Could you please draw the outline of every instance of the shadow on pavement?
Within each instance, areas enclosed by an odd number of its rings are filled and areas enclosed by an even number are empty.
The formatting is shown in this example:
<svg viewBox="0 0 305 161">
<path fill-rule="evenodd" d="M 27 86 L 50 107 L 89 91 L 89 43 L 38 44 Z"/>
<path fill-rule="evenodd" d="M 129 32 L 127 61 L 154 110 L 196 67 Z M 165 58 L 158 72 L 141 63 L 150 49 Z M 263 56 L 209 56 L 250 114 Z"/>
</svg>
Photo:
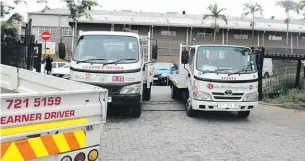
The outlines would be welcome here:
<svg viewBox="0 0 305 161">
<path fill-rule="evenodd" d="M 205 120 L 210 121 L 221 121 L 219 122 L 227 121 L 238 122 L 243 121 L 243 122 L 247 121 L 251 121 L 247 118 L 242 118 L 238 116 L 237 117 L 237 112 L 227 112 L 217 111 L 219 112 L 213 111 L 197 111 L 194 117 L 194 119 Z M 251 117 L 251 113 L 250 116 L 248 117 Z"/>
</svg>

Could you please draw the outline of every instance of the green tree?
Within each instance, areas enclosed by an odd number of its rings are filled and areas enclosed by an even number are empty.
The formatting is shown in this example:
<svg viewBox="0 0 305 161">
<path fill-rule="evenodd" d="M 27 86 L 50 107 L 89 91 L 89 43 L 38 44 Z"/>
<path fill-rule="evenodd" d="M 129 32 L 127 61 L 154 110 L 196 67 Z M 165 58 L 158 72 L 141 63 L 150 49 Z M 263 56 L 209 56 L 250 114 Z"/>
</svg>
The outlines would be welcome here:
<svg viewBox="0 0 305 161">
<path fill-rule="evenodd" d="M 207 14 L 203 15 L 203 20 L 208 19 L 206 18 L 210 17 L 214 19 L 213 30 L 214 28 L 214 34 L 213 43 L 215 44 L 216 39 L 216 35 L 219 30 L 219 25 L 217 24 L 217 20 L 220 19 L 224 21 L 225 21 L 226 25 L 228 23 L 227 19 L 228 18 L 224 15 L 220 13 L 227 9 L 223 8 L 218 8 L 218 6 L 215 2 L 214 4 L 210 4 L 208 8 L 210 10 L 211 14 Z"/>
<path fill-rule="evenodd" d="M 250 13 L 252 17 L 252 23 L 251 21 L 252 27 L 252 36 L 251 43 L 253 47 L 254 43 L 253 45 L 254 41 L 254 29 L 255 23 L 254 21 L 255 13 L 259 12 L 261 15 L 262 17 L 263 15 L 263 10 L 262 6 L 257 3 L 254 4 L 250 2 L 251 3 L 247 3 L 243 4 L 243 8 L 244 6 L 242 17 L 248 16 Z"/>
<path fill-rule="evenodd" d="M 278 1 L 277 0 L 276 5 L 281 7 L 284 8 L 287 15 L 287 19 L 285 21 L 287 25 L 287 29 L 286 42 L 286 53 L 288 53 L 289 39 L 289 27 L 290 15 L 290 11 L 295 11 L 298 15 L 300 12 L 300 4 L 295 2 L 292 0 L 280 0 L 282 1 Z"/>
</svg>

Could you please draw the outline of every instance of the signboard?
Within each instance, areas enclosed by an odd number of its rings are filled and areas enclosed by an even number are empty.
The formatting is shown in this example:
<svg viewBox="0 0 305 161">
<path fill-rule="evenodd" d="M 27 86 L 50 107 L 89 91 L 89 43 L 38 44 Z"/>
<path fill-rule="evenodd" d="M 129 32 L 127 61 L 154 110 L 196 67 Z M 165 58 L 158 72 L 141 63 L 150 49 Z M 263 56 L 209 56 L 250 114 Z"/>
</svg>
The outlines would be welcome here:
<svg viewBox="0 0 305 161">
<path fill-rule="evenodd" d="M 55 55 L 56 51 L 55 53 L 56 49 L 55 51 L 56 47 L 56 43 L 54 42 L 50 42 L 51 41 L 47 42 L 37 42 L 43 44 L 45 43 L 45 45 L 42 45 L 42 54 L 46 54 L 45 53 L 48 55 Z"/>
<path fill-rule="evenodd" d="M 47 41 L 49 41 L 51 39 L 51 35 L 50 32 L 46 31 L 42 32 L 41 36 L 42 40 Z"/>
</svg>

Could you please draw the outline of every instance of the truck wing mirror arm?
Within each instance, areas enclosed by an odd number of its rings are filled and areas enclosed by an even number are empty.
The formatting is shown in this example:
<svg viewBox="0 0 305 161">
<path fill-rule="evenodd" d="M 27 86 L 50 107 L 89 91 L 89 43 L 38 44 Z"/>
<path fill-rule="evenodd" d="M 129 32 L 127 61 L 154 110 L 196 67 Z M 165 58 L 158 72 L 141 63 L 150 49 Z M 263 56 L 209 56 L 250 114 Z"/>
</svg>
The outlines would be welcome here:
<svg viewBox="0 0 305 161">
<path fill-rule="evenodd" d="M 156 62 L 158 60 L 152 60 L 154 61 L 146 62 L 144 63 L 143 68 L 142 70 L 145 71 L 145 65 Z"/>
</svg>

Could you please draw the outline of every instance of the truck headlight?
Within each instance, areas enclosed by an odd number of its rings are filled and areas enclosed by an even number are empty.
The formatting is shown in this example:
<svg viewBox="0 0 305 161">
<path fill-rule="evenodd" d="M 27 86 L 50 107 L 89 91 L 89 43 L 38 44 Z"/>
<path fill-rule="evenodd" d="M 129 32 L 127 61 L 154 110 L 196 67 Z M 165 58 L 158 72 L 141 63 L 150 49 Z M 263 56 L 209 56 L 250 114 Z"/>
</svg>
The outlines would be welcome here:
<svg viewBox="0 0 305 161">
<path fill-rule="evenodd" d="M 248 101 L 246 102 L 252 101 L 250 102 L 254 101 L 252 102 L 257 101 L 258 101 L 258 94 L 256 91 L 255 93 L 251 93 L 247 94 L 246 95 L 243 99 L 243 101 Z"/>
<path fill-rule="evenodd" d="M 194 90 L 193 94 L 193 98 L 196 100 L 207 101 L 212 100 L 212 98 L 210 94 L 203 92 L 195 92 Z"/>
<path fill-rule="evenodd" d="M 141 86 L 143 85 L 139 84 L 135 84 L 127 86 L 126 86 L 121 89 L 120 94 L 135 94 L 140 93 L 141 89 Z"/>
</svg>

